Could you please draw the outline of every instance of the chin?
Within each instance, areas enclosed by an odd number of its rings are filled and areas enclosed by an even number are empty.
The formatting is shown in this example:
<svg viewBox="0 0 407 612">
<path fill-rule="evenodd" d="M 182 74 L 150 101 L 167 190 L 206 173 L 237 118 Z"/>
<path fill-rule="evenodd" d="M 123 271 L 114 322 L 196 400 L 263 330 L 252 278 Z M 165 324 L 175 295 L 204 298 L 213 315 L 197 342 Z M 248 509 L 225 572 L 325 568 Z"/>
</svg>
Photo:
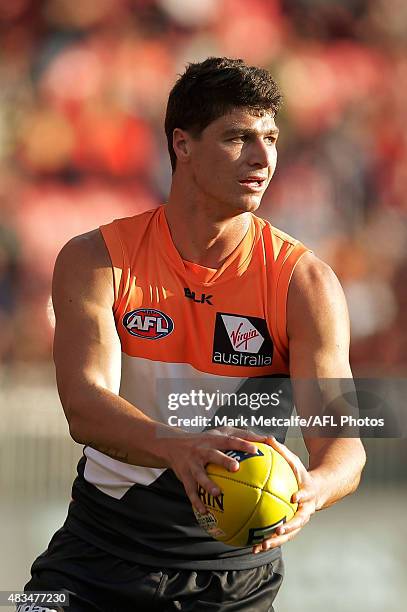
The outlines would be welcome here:
<svg viewBox="0 0 407 612">
<path fill-rule="evenodd" d="M 255 212 L 259 207 L 261 203 L 262 197 L 263 196 L 259 197 L 253 197 L 242 199 L 239 202 L 235 202 L 235 207 L 240 209 L 242 213 L 243 212 Z"/>
<path fill-rule="evenodd" d="M 226 217 L 231 216 L 236 216 L 247 212 L 254 213 L 260 206 L 262 197 L 252 197 L 254 196 L 245 198 L 239 197 L 229 201 L 224 200 L 222 206 L 217 210 L 223 215 Z"/>
</svg>

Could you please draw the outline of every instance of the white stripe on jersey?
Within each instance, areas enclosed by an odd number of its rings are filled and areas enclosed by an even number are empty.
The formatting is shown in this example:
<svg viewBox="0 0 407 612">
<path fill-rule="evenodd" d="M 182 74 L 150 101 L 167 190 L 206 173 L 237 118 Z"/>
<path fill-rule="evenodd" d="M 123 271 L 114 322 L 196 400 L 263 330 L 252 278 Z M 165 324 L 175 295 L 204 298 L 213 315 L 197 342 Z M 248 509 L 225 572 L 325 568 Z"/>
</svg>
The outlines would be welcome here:
<svg viewBox="0 0 407 612">
<path fill-rule="evenodd" d="M 124 463 L 116 460 L 90 447 L 86 447 L 84 453 L 87 459 L 84 471 L 85 480 L 92 484 L 108 495 L 117 499 L 121 499 L 129 489 L 136 483 L 148 486 L 156 480 L 166 469 L 136 466 Z"/>
<path fill-rule="evenodd" d="M 191 389 L 201 390 L 205 393 L 213 394 L 219 391 L 225 393 L 232 393 L 238 389 L 245 378 L 215 375 L 203 372 L 186 363 L 173 363 L 151 360 L 122 354 L 122 374 L 120 390 L 120 395 L 139 408 L 147 415 L 155 420 L 166 423 L 169 416 L 175 413 L 168 409 L 168 397 L 170 393 L 190 393 Z M 217 406 L 212 410 L 206 410 L 201 406 L 188 405 L 188 412 L 183 415 L 190 417 L 204 414 L 209 417 L 213 416 Z"/>
</svg>

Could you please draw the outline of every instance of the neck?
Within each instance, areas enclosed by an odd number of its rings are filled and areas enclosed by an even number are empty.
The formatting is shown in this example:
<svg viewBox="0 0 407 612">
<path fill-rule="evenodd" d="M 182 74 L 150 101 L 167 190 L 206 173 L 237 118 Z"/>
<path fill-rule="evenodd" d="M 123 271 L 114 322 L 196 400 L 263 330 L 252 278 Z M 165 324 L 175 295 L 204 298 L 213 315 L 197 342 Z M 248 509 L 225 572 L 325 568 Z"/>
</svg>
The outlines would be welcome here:
<svg viewBox="0 0 407 612">
<path fill-rule="evenodd" d="M 249 228 L 251 220 L 251 214 L 247 212 L 242 212 L 233 216 L 220 215 L 219 211 L 223 208 L 220 203 L 211 201 L 207 198 L 199 198 L 191 191 L 185 190 L 185 183 L 179 189 L 179 181 L 173 180 L 170 196 L 165 211 L 168 224 L 174 244 L 183 259 L 209 268 L 219 268 L 226 259 L 230 255 L 243 239 Z"/>
</svg>

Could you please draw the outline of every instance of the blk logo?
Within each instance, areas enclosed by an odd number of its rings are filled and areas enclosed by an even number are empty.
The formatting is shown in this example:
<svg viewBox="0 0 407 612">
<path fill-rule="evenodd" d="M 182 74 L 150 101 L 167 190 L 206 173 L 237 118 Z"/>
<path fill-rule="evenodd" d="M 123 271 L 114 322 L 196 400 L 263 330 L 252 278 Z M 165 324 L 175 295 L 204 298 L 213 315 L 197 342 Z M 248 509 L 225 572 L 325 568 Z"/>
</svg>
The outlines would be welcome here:
<svg viewBox="0 0 407 612">
<path fill-rule="evenodd" d="M 188 288 L 184 288 L 184 294 L 186 298 L 190 299 L 196 303 L 198 303 L 202 304 L 206 303 L 210 305 L 214 305 L 213 304 L 210 300 L 213 296 L 208 294 L 203 293 L 199 295 L 198 293 L 199 298 L 198 296 L 197 298 L 196 295 L 195 291 L 192 291 Z"/>
<path fill-rule="evenodd" d="M 168 336 L 174 330 L 174 323 L 170 316 L 159 310 L 145 308 L 141 308 L 127 313 L 123 316 L 123 324 L 126 329 L 131 335 L 147 339 L 156 340 Z"/>
</svg>

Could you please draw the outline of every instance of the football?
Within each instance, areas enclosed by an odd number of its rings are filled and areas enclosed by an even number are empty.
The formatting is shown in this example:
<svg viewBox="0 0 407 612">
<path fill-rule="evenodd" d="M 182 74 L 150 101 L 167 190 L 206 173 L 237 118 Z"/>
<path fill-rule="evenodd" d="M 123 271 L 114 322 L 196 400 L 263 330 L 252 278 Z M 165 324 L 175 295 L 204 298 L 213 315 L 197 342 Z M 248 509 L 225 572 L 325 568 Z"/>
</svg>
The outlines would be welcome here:
<svg viewBox="0 0 407 612">
<path fill-rule="evenodd" d="M 198 522 L 205 531 L 214 538 L 229 545 L 239 547 L 252 546 L 271 536 L 278 527 L 293 517 L 297 509 L 297 504 L 291 502 L 291 497 L 299 488 L 294 472 L 284 457 L 268 444 L 256 443 L 258 450 L 256 454 L 250 454 L 239 451 L 229 451 L 225 453 L 239 462 L 239 471 L 231 472 L 218 465 L 208 464 L 206 469 L 209 476 L 220 488 L 221 494 L 215 498 L 200 486 L 198 493 L 200 498 L 208 510 L 207 514 L 202 514 L 194 510 Z"/>
</svg>

